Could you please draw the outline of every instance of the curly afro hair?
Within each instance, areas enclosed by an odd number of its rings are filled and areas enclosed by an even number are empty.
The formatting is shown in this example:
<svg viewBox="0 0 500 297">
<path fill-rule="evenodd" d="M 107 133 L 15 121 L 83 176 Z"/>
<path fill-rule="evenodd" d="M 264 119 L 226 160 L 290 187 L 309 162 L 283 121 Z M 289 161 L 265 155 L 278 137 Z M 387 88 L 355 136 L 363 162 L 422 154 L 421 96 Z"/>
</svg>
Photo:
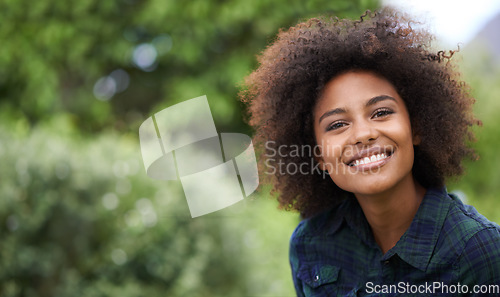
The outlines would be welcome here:
<svg viewBox="0 0 500 297">
<path fill-rule="evenodd" d="M 415 149 L 415 158 L 412 171 L 416 180 L 426 188 L 444 185 L 445 178 L 461 175 L 463 171 L 462 162 L 465 158 L 475 159 L 474 151 L 467 144 L 475 139 L 470 127 L 481 123 L 473 117 L 472 110 L 474 100 L 470 95 L 466 84 L 460 80 L 458 72 L 450 59 L 454 51 L 432 53 L 430 46 L 432 36 L 425 31 L 412 28 L 412 22 L 406 17 L 387 9 L 377 13 L 366 12 L 359 20 L 340 20 L 323 17 L 310 19 L 287 30 L 281 30 L 272 44 L 266 48 L 259 57 L 259 67 L 246 78 L 245 88 L 241 93 L 241 100 L 249 105 L 250 124 L 255 130 L 254 142 L 260 155 L 259 166 L 260 176 L 273 184 L 281 207 L 288 210 L 297 209 L 303 217 L 310 217 L 333 206 L 350 194 L 336 186 L 330 178 L 316 167 L 312 150 L 303 149 L 315 147 L 312 111 L 323 88 L 333 77 L 350 70 L 365 70 L 377 73 L 392 83 L 405 103 L 408 110 L 413 131 L 420 136 L 421 142 Z"/>
</svg>

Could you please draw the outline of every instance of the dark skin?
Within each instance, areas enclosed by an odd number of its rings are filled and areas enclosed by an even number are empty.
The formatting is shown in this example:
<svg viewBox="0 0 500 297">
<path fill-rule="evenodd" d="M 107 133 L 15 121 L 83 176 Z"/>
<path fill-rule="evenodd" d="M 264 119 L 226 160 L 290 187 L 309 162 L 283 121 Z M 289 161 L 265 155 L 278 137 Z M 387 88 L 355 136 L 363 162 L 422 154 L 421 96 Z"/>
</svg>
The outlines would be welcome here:
<svg viewBox="0 0 500 297">
<path fill-rule="evenodd" d="M 327 170 L 336 185 L 346 191 L 353 193 L 358 201 L 373 232 L 374 237 L 382 252 L 385 253 L 394 246 L 409 227 L 420 205 L 426 190 L 415 179 L 412 173 L 414 157 L 414 145 L 418 145 L 420 140 L 412 131 L 409 115 L 404 102 L 392 84 L 383 77 L 372 72 L 359 70 L 346 72 L 335 77 L 327 83 L 314 109 L 314 129 L 316 141 L 322 149 L 322 157 L 317 159 L 323 170 Z"/>
</svg>

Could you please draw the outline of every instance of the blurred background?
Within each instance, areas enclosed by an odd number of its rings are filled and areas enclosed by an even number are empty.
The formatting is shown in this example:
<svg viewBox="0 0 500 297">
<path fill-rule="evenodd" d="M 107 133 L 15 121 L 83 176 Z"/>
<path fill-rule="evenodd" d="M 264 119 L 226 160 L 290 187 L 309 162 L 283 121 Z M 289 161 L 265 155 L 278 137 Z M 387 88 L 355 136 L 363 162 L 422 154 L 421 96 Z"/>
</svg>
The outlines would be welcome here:
<svg viewBox="0 0 500 297">
<path fill-rule="evenodd" d="M 295 296 L 288 261 L 288 240 L 299 219 L 297 214 L 280 211 L 264 186 L 262 192 L 220 211 L 192 220 L 180 183 L 151 180 L 145 174 L 138 141 L 138 126 L 153 113 L 179 102 L 203 95 L 207 96 L 218 131 L 253 134 L 245 123 L 245 111 L 237 96 L 240 82 L 257 66 L 255 57 L 275 36 L 279 29 L 291 26 L 299 20 L 321 14 L 333 14 L 341 18 L 356 18 L 367 9 L 373 10 L 385 4 L 400 5 L 401 10 L 418 11 L 403 2 L 367 0 L 254 0 L 205 1 L 113 0 L 52 1 L 0 0 L 0 296 Z M 422 19 L 428 20 L 437 36 L 436 47 L 456 50 L 459 41 L 461 51 L 456 57 L 477 101 L 475 111 L 485 125 L 477 129 L 478 141 L 473 144 L 481 157 L 480 161 L 467 163 L 467 176 L 449 182 L 449 189 L 457 192 L 491 220 L 499 222 L 500 158 L 497 150 L 500 145 L 500 50 L 498 5 L 489 6 L 478 1 L 465 2 L 465 15 L 458 14 L 458 4 L 432 5 L 420 9 Z M 460 23 L 475 29 L 448 41 L 446 27 L 456 28 Z M 446 16 L 455 18 L 440 22 Z"/>
</svg>

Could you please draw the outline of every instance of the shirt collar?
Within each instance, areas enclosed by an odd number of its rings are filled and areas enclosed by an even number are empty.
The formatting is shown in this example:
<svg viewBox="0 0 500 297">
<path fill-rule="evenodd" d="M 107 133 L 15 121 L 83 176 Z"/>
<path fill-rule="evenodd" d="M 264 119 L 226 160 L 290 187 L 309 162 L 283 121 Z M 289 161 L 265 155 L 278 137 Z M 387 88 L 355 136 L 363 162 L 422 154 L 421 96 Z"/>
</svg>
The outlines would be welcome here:
<svg viewBox="0 0 500 297">
<path fill-rule="evenodd" d="M 448 214 L 450 206 L 452 201 L 445 188 L 438 189 L 428 189 L 414 218 L 410 226 L 395 246 L 383 257 L 387 259 L 396 254 L 403 260 L 409 264 L 423 271 L 426 270 L 440 234 L 445 220 Z"/>
<path fill-rule="evenodd" d="M 397 244 L 382 257 L 381 261 L 384 261 L 397 254 L 404 261 L 418 269 L 425 271 L 427 267 L 438 239 L 441 230 L 450 207 L 451 201 L 445 188 L 432 188 L 428 189 L 410 226 L 397 243 Z M 350 197 L 341 203 L 332 216 L 334 219 L 331 223 L 328 229 L 328 234 L 336 233 L 344 221 L 364 243 L 373 248 L 378 248 L 378 245 L 375 243 L 371 229 L 362 210 L 357 201 L 354 197 Z"/>
<path fill-rule="evenodd" d="M 373 247 L 377 247 L 373 237 L 370 227 L 359 204 L 354 195 L 351 195 L 341 203 L 332 216 L 334 219 L 329 228 L 328 234 L 334 234 L 342 225 L 345 222 L 366 245 Z"/>
</svg>

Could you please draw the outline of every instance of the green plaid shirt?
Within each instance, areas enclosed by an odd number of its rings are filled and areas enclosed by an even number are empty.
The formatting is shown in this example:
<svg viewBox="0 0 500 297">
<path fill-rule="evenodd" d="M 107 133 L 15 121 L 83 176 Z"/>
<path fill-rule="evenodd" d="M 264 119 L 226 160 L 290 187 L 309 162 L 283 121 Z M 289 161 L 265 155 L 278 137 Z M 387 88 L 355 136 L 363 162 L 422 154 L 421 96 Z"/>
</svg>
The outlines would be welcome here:
<svg viewBox="0 0 500 297">
<path fill-rule="evenodd" d="M 465 205 L 456 197 L 447 193 L 445 189 L 429 189 L 426 194 L 409 228 L 392 249 L 384 255 L 374 240 L 371 230 L 361 209 L 355 198 L 347 199 L 332 210 L 301 222 L 293 233 L 290 243 L 290 261 L 295 288 L 298 296 L 500 296 L 500 226 L 489 221 L 472 207 Z"/>
</svg>

